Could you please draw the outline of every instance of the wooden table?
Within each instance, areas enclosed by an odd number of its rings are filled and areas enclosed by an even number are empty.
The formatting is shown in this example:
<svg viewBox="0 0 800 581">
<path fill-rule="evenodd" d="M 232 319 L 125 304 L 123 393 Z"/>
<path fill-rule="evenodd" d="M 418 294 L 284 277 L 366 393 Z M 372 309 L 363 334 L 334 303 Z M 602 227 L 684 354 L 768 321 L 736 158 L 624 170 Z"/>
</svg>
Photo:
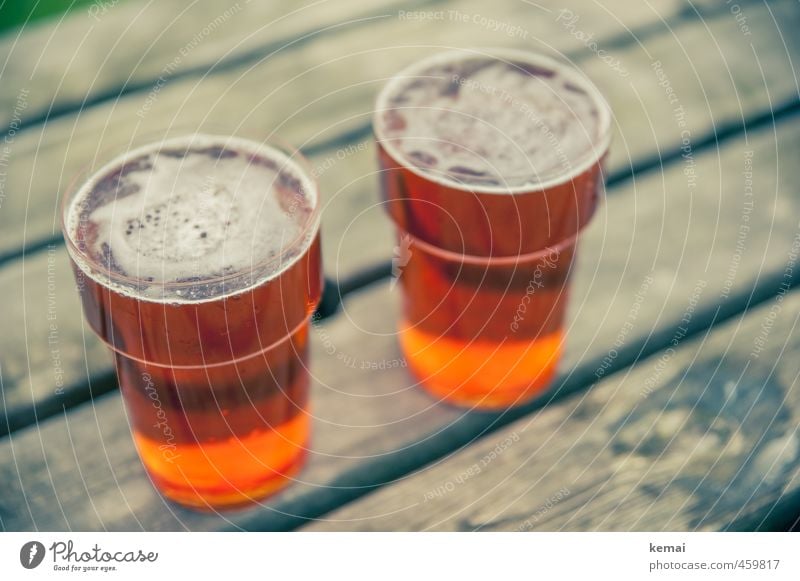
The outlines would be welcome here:
<svg viewBox="0 0 800 581">
<path fill-rule="evenodd" d="M 176 3 L 127 0 L 107 3 L 0 37 L 0 362 L 0 527 L 4 530 L 194 530 L 227 529 L 284 530 L 745 530 L 790 528 L 800 513 L 800 370 L 799 295 L 792 290 L 800 278 L 800 198 L 794 176 L 800 177 L 800 89 L 798 82 L 800 7 L 796 0 L 683 1 L 419 0 Z M 317 168 L 324 196 L 323 227 L 327 287 L 321 322 L 314 327 L 313 375 L 314 451 L 296 484 L 260 507 L 224 515 L 200 514 L 175 507 L 155 493 L 136 456 L 108 352 L 85 325 L 56 218 L 60 193 L 81 167 L 108 148 L 168 124 L 274 133 L 301 147 Z M 570 308 L 567 351 L 553 389 L 531 405 L 502 413 L 468 413 L 441 404 L 419 390 L 403 366 L 381 368 L 380 362 L 402 360 L 393 332 L 399 297 L 387 283 L 393 243 L 391 226 L 380 207 L 369 116 L 378 87 L 402 66 L 443 46 L 518 46 L 566 55 L 587 72 L 606 95 L 615 113 L 615 134 L 607 177 L 607 198 L 582 240 Z"/>
</svg>

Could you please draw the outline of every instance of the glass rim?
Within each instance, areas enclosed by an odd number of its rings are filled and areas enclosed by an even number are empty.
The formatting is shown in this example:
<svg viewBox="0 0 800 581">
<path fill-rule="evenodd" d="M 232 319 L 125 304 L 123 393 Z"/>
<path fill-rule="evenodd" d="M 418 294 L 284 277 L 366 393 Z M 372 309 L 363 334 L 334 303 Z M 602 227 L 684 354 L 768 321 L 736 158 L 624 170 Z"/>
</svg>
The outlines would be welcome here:
<svg viewBox="0 0 800 581">
<path fill-rule="evenodd" d="M 138 137 L 125 148 L 119 147 L 115 156 L 112 152 L 115 148 L 111 146 L 103 149 L 74 176 L 65 189 L 60 205 L 60 225 L 66 248 L 76 266 L 87 276 L 102 286 L 117 291 L 109 283 L 119 283 L 127 287 L 147 286 L 167 290 L 191 288 L 200 285 L 223 283 L 250 275 L 273 264 L 281 264 L 285 258 L 305 243 L 311 247 L 320 227 L 321 201 L 318 181 L 309 162 L 299 149 L 272 135 L 267 139 L 259 140 L 229 132 L 220 132 L 220 128 L 211 127 L 208 131 L 169 128 L 163 132 L 149 132 Z M 209 138 L 224 145 L 244 141 L 254 152 L 277 153 L 279 162 L 284 158 L 287 163 L 280 165 L 279 169 L 293 166 L 301 181 L 308 186 L 314 203 L 308 217 L 300 225 L 300 233 L 280 249 L 276 256 L 253 262 L 246 267 L 235 272 L 204 278 L 200 281 L 147 281 L 139 277 L 126 275 L 109 269 L 107 265 L 92 258 L 78 246 L 71 233 L 67 222 L 72 204 L 82 189 L 94 180 L 128 160 L 137 152 L 160 151 L 162 145 L 172 141 L 189 140 L 196 137 Z M 299 253 L 296 257 L 277 270 L 271 278 L 276 278 L 294 264 L 304 253 Z M 244 288 L 231 291 L 231 297 L 264 282 L 258 281 Z M 151 301 L 160 299 L 147 296 L 136 296 L 137 300 Z M 230 295 L 225 294 L 212 299 L 217 301 Z M 102 278 L 98 279 L 91 271 L 99 272 Z M 185 301 L 190 304 L 209 299 Z M 83 267 L 82 263 L 88 264 L 90 271 Z"/>
<path fill-rule="evenodd" d="M 540 52 L 515 48 L 473 47 L 447 49 L 415 61 L 392 76 L 384 85 L 377 96 L 372 117 L 372 124 L 376 142 L 395 162 L 422 178 L 450 188 L 476 193 L 497 194 L 523 194 L 546 190 L 569 182 L 603 159 L 609 150 L 612 132 L 612 113 L 609 105 L 598 88 L 578 67 Z M 400 83 L 419 76 L 420 72 L 433 65 L 480 57 L 495 58 L 513 66 L 517 62 L 546 66 L 564 74 L 586 91 L 598 110 L 599 118 L 597 134 L 592 141 L 592 148 L 569 162 L 569 167 L 559 166 L 539 176 L 535 173 L 505 174 L 497 178 L 484 178 L 493 181 L 491 185 L 480 183 L 480 177 L 444 170 L 440 171 L 422 168 L 411 162 L 395 143 L 403 138 L 390 138 L 385 135 L 379 116 L 387 111 L 402 109 L 401 107 L 388 107 L 388 100 L 396 91 Z M 509 185 L 532 175 L 538 179 L 519 185 Z M 457 179 L 460 174 L 464 180 Z"/>
</svg>

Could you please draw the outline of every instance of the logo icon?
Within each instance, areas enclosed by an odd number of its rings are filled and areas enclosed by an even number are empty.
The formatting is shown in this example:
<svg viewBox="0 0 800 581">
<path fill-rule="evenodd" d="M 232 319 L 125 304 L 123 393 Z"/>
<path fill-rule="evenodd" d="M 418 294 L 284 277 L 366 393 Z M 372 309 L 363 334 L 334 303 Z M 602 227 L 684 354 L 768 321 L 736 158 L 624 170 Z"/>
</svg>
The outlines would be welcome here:
<svg viewBox="0 0 800 581">
<path fill-rule="evenodd" d="M 45 548 L 43 544 L 37 541 L 30 541 L 23 545 L 20 551 L 20 561 L 23 567 L 27 569 L 33 569 L 39 566 L 45 557 Z"/>
<path fill-rule="evenodd" d="M 395 246 L 391 263 L 391 271 L 390 290 L 393 290 L 397 284 L 405 266 L 409 263 L 412 255 L 411 249 L 412 239 L 410 235 L 406 233 L 401 237 L 398 245 Z"/>
</svg>

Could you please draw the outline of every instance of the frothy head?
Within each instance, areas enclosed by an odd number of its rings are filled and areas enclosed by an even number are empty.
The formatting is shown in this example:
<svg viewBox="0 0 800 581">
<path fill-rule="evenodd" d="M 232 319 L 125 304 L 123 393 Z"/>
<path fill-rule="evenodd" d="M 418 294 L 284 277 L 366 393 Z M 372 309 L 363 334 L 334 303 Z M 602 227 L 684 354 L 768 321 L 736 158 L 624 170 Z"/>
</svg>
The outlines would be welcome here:
<svg viewBox="0 0 800 581">
<path fill-rule="evenodd" d="M 316 233 L 317 195 L 315 187 L 297 163 L 280 150 L 238 138 L 192 134 L 136 149 L 110 162 L 87 181 L 71 200 L 64 216 L 75 260 L 80 268 L 107 287 L 145 299 L 175 302 L 205 300 L 239 292 L 280 274 L 307 250 Z"/>
<path fill-rule="evenodd" d="M 565 180 L 585 169 L 603 153 L 607 146 L 610 115 L 607 106 L 595 87 L 578 72 L 545 56 L 510 50 L 487 53 L 453 51 L 433 56 L 414 65 L 393 78 L 379 96 L 374 121 L 376 135 L 381 144 L 396 160 L 437 181 L 496 192 L 520 188 L 542 187 L 556 180 Z"/>
</svg>

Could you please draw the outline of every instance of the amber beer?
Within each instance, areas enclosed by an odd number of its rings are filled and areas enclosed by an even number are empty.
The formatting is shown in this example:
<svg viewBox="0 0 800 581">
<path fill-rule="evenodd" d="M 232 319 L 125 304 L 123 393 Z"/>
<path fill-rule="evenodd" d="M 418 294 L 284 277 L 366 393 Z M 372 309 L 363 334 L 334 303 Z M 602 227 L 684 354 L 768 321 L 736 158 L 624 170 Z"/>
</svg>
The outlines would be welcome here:
<svg viewBox="0 0 800 581">
<path fill-rule="evenodd" d="M 309 319 L 321 295 L 318 192 L 298 155 L 284 149 L 237 138 L 195 134 L 149 144 L 118 157 L 82 181 L 65 202 L 64 230 L 88 323 L 114 352 L 118 376 L 138 453 L 155 486 L 168 498 L 191 507 L 214 509 L 243 505 L 260 499 L 284 486 L 302 466 L 309 437 L 309 390 L 308 351 Z"/>
<path fill-rule="evenodd" d="M 539 393 L 552 381 L 564 343 L 564 321 L 577 236 L 593 215 L 602 186 L 602 163 L 609 146 L 610 112 L 599 92 L 580 72 L 549 58 L 527 52 L 458 50 L 439 54 L 411 66 L 390 80 L 378 97 L 374 121 L 385 203 L 399 235 L 393 271 L 401 283 L 404 309 L 398 336 L 410 367 L 425 388 L 444 401 L 472 407 L 499 408 L 520 404 Z"/>
</svg>

